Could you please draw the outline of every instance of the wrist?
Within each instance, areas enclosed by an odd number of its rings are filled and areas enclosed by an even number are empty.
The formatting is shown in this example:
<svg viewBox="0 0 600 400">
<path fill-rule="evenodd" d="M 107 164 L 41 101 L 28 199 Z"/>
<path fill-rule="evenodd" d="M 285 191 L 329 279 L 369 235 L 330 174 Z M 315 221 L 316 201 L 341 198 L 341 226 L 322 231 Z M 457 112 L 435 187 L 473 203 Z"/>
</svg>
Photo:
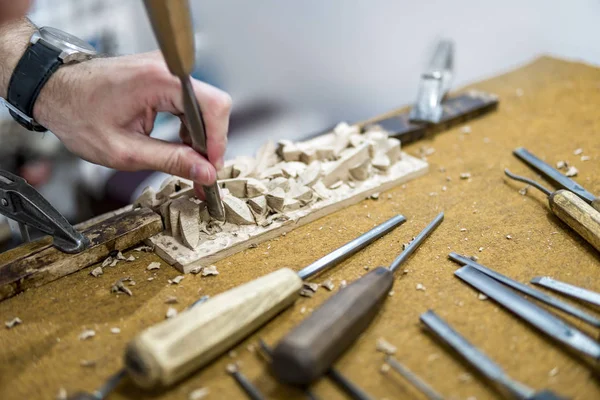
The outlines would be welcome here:
<svg viewBox="0 0 600 400">
<path fill-rule="evenodd" d="M 19 20 L 0 25 L 0 97 L 6 98 L 7 94 L 8 85 L 14 69 L 29 44 L 29 39 L 37 28 L 28 20 L 24 18 Z"/>
</svg>

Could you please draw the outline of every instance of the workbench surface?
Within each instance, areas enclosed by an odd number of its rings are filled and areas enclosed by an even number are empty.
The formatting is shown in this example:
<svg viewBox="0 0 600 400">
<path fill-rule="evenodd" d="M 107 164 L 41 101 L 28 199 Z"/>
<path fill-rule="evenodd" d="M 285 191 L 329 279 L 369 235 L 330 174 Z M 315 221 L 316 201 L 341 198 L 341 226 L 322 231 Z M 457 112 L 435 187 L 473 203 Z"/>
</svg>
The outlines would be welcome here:
<svg viewBox="0 0 600 400">
<path fill-rule="evenodd" d="M 408 242 L 442 209 L 446 214 L 445 221 L 404 266 L 408 273 L 398 274 L 394 288 L 376 321 L 337 364 L 341 371 L 376 399 L 421 398 L 419 394 L 394 373 L 380 374 L 384 354 L 375 351 L 376 340 L 382 337 L 399 348 L 395 356 L 443 395 L 453 399 L 496 398 L 495 392 L 461 361 L 423 331 L 418 320 L 420 313 L 432 308 L 504 368 L 513 377 L 537 389 L 547 387 L 574 399 L 600 399 L 600 385 L 578 359 L 493 303 L 478 299 L 478 293 L 452 275 L 458 265 L 446 259 L 449 251 L 478 256 L 480 262 L 524 283 L 536 275 L 547 275 L 600 292 L 600 254 L 549 212 L 544 194 L 532 189 L 524 197 L 517 191 L 525 185 L 504 179 L 503 168 L 531 177 L 537 176 L 510 153 L 521 145 L 552 164 L 564 159 L 579 169 L 578 182 L 594 193 L 600 193 L 600 68 L 544 57 L 518 70 L 472 86 L 500 95 L 500 110 L 468 124 L 473 132 L 467 134 L 459 127 L 403 149 L 417 155 L 421 146 L 436 148 L 429 158 L 430 172 L 426 176 L 381 194 L 378 200 L 367 200 L 217 263 L 219 276 L 187 275 L 178 286 L 166 283 L 179 273 L 163 262 L 160 271 L 145 271 L 151 261 L 162 261 L 155 254 L 132 252 L 139 259 L 106 268 L 103 276 L 93 278 L 89 268 L 0 303 L 1 321 L 18 316 L 24 323 L 11 329 L 0 329 L 0 399 L 54 399 L 62 386 L 71 394 L 79 390 L 91 391 L 122 366 L 123 347 L 139 331 L 165 319 L 167 296 L 177 296 L 178 304 L 172 305 L 181 311 L 201 295 L 214 295 L 284 266 L 298 269 L 399 212 L 408 217 L 407 223 L 336 268 L 315 279 L 316 283 L 332 277 L 338 289 L 341 280 L 353 281 L 366 272 L 365 268 L 388 264 Z M 143 393 L 126 380 L 108 399 L 187 399 L 190 392 L 204 386 L 210 390 L 209 400 L 247 398 L 224 369 L 229 362 L 241 360 L 241 371 L 271 399 L 303 399 L 303 394 L 276 383 L 259 357 L 248 349 L 260 337 L 272 344 L 333 293 L 321 288 L 313 298 L 303 298 L 235 348 L 235 354 L 225 355 L 179 385 L 160 393 Z M 315 385 L 315 393 L 323 399 L 347 398 L 326 378 Z M 128 276 L 134 280 L 133 296 L 110 294 L 110 287 L 117 279 Z M 78 338 L 83 329 L 94 329 L 97 336 L 83 341 Z M 579 147 L 592 159 L 584 162 L 573 151 Z M 598 335 L 582 324 L 567 318 L 585 331 Z M 458 178 L 464 171 L 473 175 L 468 181 Z M 81 360 L 95 361 L 95 366 L 81 366 Z M 415 290 L 418 283 L 425 285 L 426 291 Z M 111 327 L 121 328 L 117 335 L 110 332 Z"/>
</svg>

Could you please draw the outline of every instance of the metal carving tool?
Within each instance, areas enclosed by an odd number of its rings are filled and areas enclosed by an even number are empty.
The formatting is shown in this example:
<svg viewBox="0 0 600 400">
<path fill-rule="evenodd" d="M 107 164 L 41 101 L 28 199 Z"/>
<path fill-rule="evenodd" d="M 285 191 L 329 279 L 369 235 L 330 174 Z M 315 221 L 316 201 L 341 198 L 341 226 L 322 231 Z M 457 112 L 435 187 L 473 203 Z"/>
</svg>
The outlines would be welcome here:
<svg viewBox="0 0 600 400">
<path fill-rule="evenodd" d="M 439 339 L 454 350 L 460 355 L 481 374 L 492 382 L 498 391 L 505 397 L 509 399 L 526 400 L 560 400 L 565 398 L 560 396 L 549 390 L 545 390 L 538 392 L 531 388 L 509 377 L 501 367 L 489 358 L 469 342 L 449 325 L 433 311 L 430 310 L 420 316 L 421 322 L 431 330 L 435 335 Z"/>
<path fill-rule="evenodd" d="M 104 400 L 120 383 L 127 375 L 127 372 L 125 368 L 122 368 L 116 373 L 108 378 L 103 385 L 92 393 L 83 392 L 79 392 L 74 395 L 69 397 L 69 400 Z M 209 299 L 209 296 L 202 296 L 202 297 L 190 305 L 188 309 L 204 302 Z"/>
<path fill-rule="evenodd" d="M 226 369 L 228 373 L 232 376 L 241 388 L 248 396 L 251 400 L 264 400 L 265 398 L 259 390 L 240 372 L 238 364 L 229 364 Z"/>
<path fill-rule="evenodd" d="M 468 258 L 453 252 L 448 255 L 450 259 L 462 265 L 469 265 L 481 272 L 510 287 L 553 307 L 573 316 L 587 323 L 596 328 L 600 328 L 600 319 L 554 297 L 514 280 Z"/>
<path fill-rule="evenodd" d="M 273 352 L 272 372 L 281 382 L 298 385 L 307 385 L 323 375 L 353 342 L 361 335 L 378 313 L 394 283 L 394 272 L 443 221 L 444 214 L 440 213 L 391 264 L 389 268 L 383 267 L 376 268 L 333 295 L 310 315 L 294 328 L 278 343 Z"/>
<path fill-rule="evenodd" d="M 469 265 L 467 265 L 455 271 L 455 275 L 504 307 L 548 336 L 581 354 L 590 358 L 593 362 L 596 368 L 600 359 L 600 344 L 595 340 L 543 308 L 523 298 L 507 287 Z"/>
<path fill-rule="evenodd" d="M 52 236 L 54 246 L 66 253 L 78 253 L 89 247 L 90 242 L 84 235 L 79 232 L 34 188 L 22 178 L 4 170 L 0 170 L 0 213 L 12 220 L 18 222 L 22 240 L 29 241 L 28 225 Z"/>
<path fill-rule="evenodd" d="M 298 297 L 304 280 L 338 264 L 406 221 L 405 216 L 397 215 L 306 267 L 297 273 L 288 268 L 283 268 L 213 297 L 209 301 L 175 317 L 149 328 L 140 334 L 129 343 L 126 350 L 125 363 L 130 375 L 139 386 L 147 388 L 159 386 L 167 386 L 181 379 L 207 364 L 292 304 Z M 192 343 L 185 346 L 185 351 L 181 350 L 182 343 Z"/>
<path fill-rule="evenodd" d="M 193 69 L 195 57 L 194 38 L 188 0 L 143 0 L 156 37 L 170 72 L 181 80 L 184 109 L 187 125 L 193 144 L 194 149 L 207 159 L 206 135 L 205 126 L 200 106 L 193 89 L 190 75 Z M 217 183 L 203 187 L 209 214 L 218 221 L 225 221 L 225 211 L 221 200 Z"/>
<path fill-rule="evenodd" d="M 555 215 L 573 229 L 597 250 L 600 251 L 600 212 L 595 209 L 584 201 L 577 195 L 570 191 L 563 189 L 553 192 L 533 180 L 513 174 L 507 169 L 505 169 L 505 174 L 512 179 L 526 183 L 538 189 L 547 195 L 550 208 Z"/>
<path fill-rule="evenodd" d="M 565 176 L 559 171 L 540 159 L 524 148 L 521 147 L 514 150 L 513 153 L 516 157 L 520 159 L 534 170 L 541 174 L 555 186 L 570 191 L 574 193 L 591 206 L 598 211 L 600 211 L 600 200 L 596 196 L 589 192 L 575 181 Z"/>
<path fill-rule="evenodd" d="M 442 119 L 443 111 L 442 102 L 449 90 L 451 85 L 453 69 L 453 43 L 447 40 L 439 41 L 432 59 L 425 73 L 421 75 L 420 85 L 417 100 L 410 113 L 409 117 L 411 122 L 417 122 L 438 123 Z"/>
<path fill-rule="evenodd" d="M 399 374 L 421 392 L 430 400 L 443 400 L 443 397 L 439 394 L 430 386 L 392 356 L 388 355 L 385 360 L 386 363 Z"/>
<path fill-rule="evenodd" d="M 356 400 L 370 400 L 371 398 L 366 393 L 337 370 L 331 366 L 327 373 L 328 377 L 350 397 Z M 264 353 L 272 360 L 272 349 L 263 340 L 259 340 L 260 346 Z M 316 398 L 314 394 L 307 386 L 302 388 L 309 399 L 314 399 Z"/>
<path fill-rule="evenodd" d="M 600 293 L 589 290 L 563 282 L 547 277 L 538 276 L 533 278 L 530 282 L 552 290 L 586 302 L 600 307 Z"/>
</svg>

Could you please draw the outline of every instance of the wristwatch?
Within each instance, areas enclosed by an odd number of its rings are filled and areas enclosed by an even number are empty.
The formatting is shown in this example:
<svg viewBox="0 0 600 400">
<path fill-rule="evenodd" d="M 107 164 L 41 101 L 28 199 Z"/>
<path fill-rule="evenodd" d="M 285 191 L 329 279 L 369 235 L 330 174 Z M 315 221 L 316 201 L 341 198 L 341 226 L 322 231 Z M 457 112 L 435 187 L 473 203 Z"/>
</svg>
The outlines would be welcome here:
<svg viewBox="0 0 600 400">
<path fill-rule="evenodd" d="M 28 130 L 40 132 L 45 132 L 47 129 L 35 121 L 33 117 L 34 105 L 41 90 L 56 70 L 63 65 L 84 61 L 93 57 L 97 53 L 90 44 L 74 36 L 60 30 L 49 27 L 42 27 L 31 36 L 29 45 L 13 71 L 8 87 L 6 100 L 2 99 L 14 119 Z"/>
</svg>

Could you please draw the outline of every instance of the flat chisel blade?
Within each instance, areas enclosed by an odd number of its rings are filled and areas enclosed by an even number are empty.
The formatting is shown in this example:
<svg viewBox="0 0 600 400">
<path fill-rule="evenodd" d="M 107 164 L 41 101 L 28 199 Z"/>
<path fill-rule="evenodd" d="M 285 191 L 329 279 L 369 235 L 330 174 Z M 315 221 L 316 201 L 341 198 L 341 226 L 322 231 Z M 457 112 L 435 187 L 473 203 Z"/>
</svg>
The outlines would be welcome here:
<svg viewBox="0 0 600 400">
<path fill-rule="evenodd" d="M 538 276 L 533 278 L 530 282 L 572 297 L 600 307 L 600 293 L 589 290 L 563 282 L 547 277 Z"/>
<path fill-rule="evenodd" d="M 467 265 L 455 271 L 455 275 L 515 314 L 547 335 L 581 353 L 590 357 L 596 361 L 600 360 L 600 344 L 593 339 L 544 309 L 518 295 L 517 293 L 472 267 Z"/>
</svg>

